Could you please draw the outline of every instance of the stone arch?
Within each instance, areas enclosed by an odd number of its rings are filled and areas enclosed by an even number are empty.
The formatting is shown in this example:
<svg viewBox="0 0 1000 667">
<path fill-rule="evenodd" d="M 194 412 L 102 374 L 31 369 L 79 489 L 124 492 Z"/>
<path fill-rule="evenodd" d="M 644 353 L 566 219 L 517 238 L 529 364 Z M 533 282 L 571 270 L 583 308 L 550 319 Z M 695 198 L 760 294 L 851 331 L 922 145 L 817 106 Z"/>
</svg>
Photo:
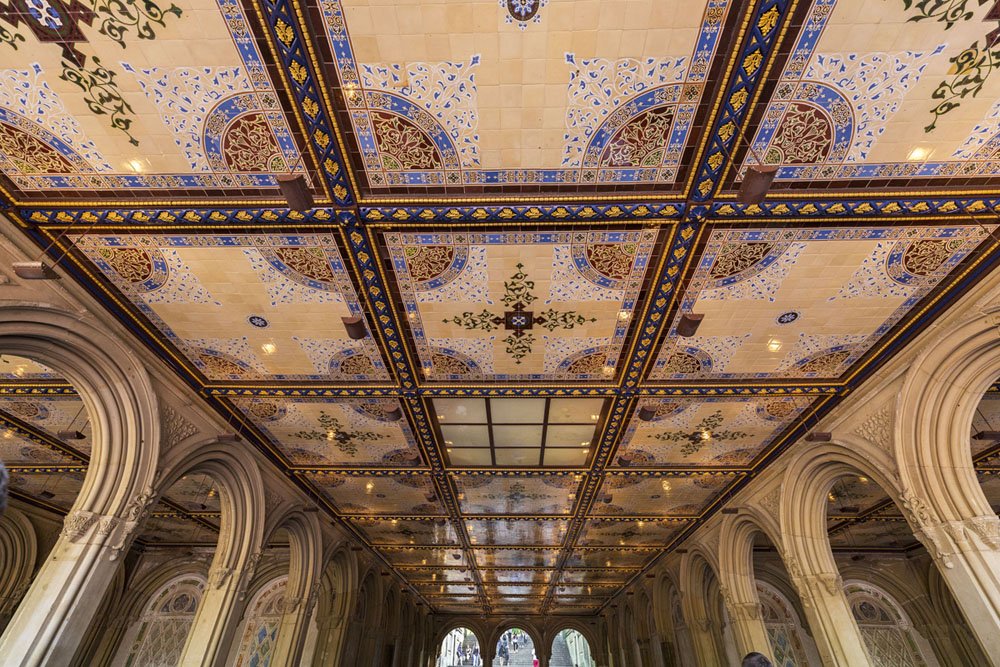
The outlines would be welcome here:
<svg viewBox="0 0 1000 667">
<path fill-rule="evenodd" d="M 83 484 L 50 557 L 42 566 L 0 641 L 0 654 L 13 663 L 59 663 L 68 661 L 82 640 L 118 568 L 117 557 L 128 548 L 150 505 L 160 446 L 158 402 L 148 375 L 133 353 L 89 319 L 44 306 L 22 305 L 0 308 L 0 351 L 44 363 L 72 383 L 85 405 L 92 427 L 92 453 Z"/>
<path fill-rule="evenodd" d="M 782 543 L 784 561 L 794 583 L 805 572 L 830 574 L 837 572 L 826 528 L 827 496 L 835 481 L 843 476 L 854 474 L 867 476 L 882 488 L 898 506 L 905 509 L 897 479 L 890 473 L 896 467 L 887 454 L 863 440 L 844 439 L 811 448 L 792 461 L 785 472 L 779 508 Z"/>
<path fill-rule="evenodd" d="M 444 644 L 450 634 L 456 630 L 467 630 L 472 634 L 476 641 L 480 651 L 480 655 L 483 661 L 483 665 L 490 665 L 487 661 L 487 651 L 482 639 L 485 634 L 483 627 L 475 622 L 471 619 L 452 619 L 441 627 L 432 635 L 433 639 L 433 667 L 437 667 L 443 655 Z"/>
<path fill-rule="evenodd" d="M 356 558 L 347 543 L 338 543 L 331 546 L 323 568 L 317 600 L 316 617 L 320 621 L 318 631 L 317 646 L 314 656 L 314 665 L 337 664 L 342 658 L 349 625 L 356 603 L 358 580 L 358 567 Z"/>
<path fill-rule="evenodd" d="M 486 646 L 488 662 L 484 659 L 484 664 L 492 665 L 492 660 L 496 656 L 497 646 L 500 639 L 505 632 L 512 629 L 519 629 L 527 633 L 532 642 L 539 659 L 543 661 L 546 654 L 542 640 L 543 635 L 538 626 L 528 618 L 512 618 L 508 617 L 500 620 L 491 633 Z"/>
<path fill-rule="evenodd" d="M 757 579 L 755 583 L 761 603 L 761 613 L 775 664 L 786 665 L 789 658 L 797 665 L 809 665 L 818 659 L 809 652 L 810 647 L 806 637 L 805 623 L 784 591 L 762 579 Z"/>
<path fill-rule="evenodd" d="M 551 631 L 546 638 L 550 665 L 555 663 L 555 643 L 561 633 L 570 631 L 575 632 L 580 635 L 587 644 L 587 648 L 591 661 L 588 663 L 575 663 L 580 667 L 592 667 L 597 664 L 596 659 L 599 654 L 599 646 L 594 640 L 593 629 L 585 623 L 567 619 L 567 621 L 556 624 L 551 627 Z M 564 665 L 559 665 L 556 667 L 567 667 Z"/>
<path fill-rule="evenodd" d="M 996 519 L 976 477 L 971 458 L 970 426 L 981 397 L 1000 374 L 1000 340 L 997 336 L 997 327 L 1000 322 L 1000 309 L 995 308 L 952 329 L 929 345 L 910 366 L 897 400 L 894 445 L 902 483 L 912 501 L 922 506 L 917 513 L 921 522 L 955 521 L 984 517 L 996 527 Z"/>
<path fill-rule="evenodd" d="M 275 650 L 275 664 L 298 664 L 304 649 L 306 634 L 318 593 L 322 559 L 322 535 L 316 511 L 307 513 L 289 504 L 268 521 L 269 525 L 265 532 L 264 544 L 277 531 L 283 529 L 289 534 L 288 580 L 284 612 Z"/>
<path fill-rule="evenodd" d="M 713 581 L 718 582 L 718 563 L 712 555 L 697 545 L 682 556 L 680 578 L 684 585 L 681 596 L 684 616 L 689 626 L 693 626 L 692 638 L 699 664 L 723 664 L 725 660 L 724 648 L 721 644 L 723 625 L 718 609 L 718 605 L 714 603 L 718 598 L 712 585 Z"/>
<path fill-rule="evenodd" d="M 224 659 L 233 630 L 228 620 L 238 602 L 244 598 L 253 582 L 257 566 L 262 556 L 261 549 L 264 537 L 264 511 L 263 482 L 254 456 L 238 455 L 230 443 L 214 441 L 192 443 L 188 448 L 174 447 L 165 457 L 164 470 L 156 487 L 156 498 L 168 491 L 183 475 L 203 474 L 209 477 L 218 485 L 221 514 L 218 544 L 209 570 L 208 583 L 181 661 L 212 661 Z"/>
<path fill-rule="evenodd" d="M 6 625 L 31 582 L 38 556 L 37 538 L 34 527 L 25 515 L 14 507 L 8 507 L 5 513 L 0 516 L 0 628 Z"/>
</svg>

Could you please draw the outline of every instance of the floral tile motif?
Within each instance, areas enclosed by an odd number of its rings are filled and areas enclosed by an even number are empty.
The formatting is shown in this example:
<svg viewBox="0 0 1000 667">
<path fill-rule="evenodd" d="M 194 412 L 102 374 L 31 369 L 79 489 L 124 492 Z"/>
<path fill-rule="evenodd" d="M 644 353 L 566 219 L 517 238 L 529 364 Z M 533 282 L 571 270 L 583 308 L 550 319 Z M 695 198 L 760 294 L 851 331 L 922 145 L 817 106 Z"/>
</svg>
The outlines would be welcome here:
<svg viewBox="0 0 1000 667">
<path fill-rule="evenodd" d="M 79 397 L 70 395 L 50 395 L 46 396 L 0 396 L 0 411 L 40 429 L 55 439 L 60 431 L 78 431 L 84 435 L 83 439 L 69 441 L 65 443 L 82 454 L 89 455 L 92 446 L 89 419 L 84 403 Z M 44 456 L 40 451 L 35 453 Z M 8 458 L 3 460 L 11 462 Z"/>
<path fill-rule="evenodd" d="M 748 467 L 791 424 L 809 407 L 811 399 L 769 396 L 765 397 L 644 399 L 633 414 L 623 439 L 615 465 L 620 467 L 693 466 L 717 466 Z M 654 416 L 648 422 L 640 418 L 641 409 L 653 410 Z"/>
<path fill-rule="evenodd" d="M 573 508 L 581 481 L 578 476 L 566 475 L 536 477 L 532 476 L 485 476 L 455 476 L 454 480 L 459 492 L 459 502 L 464 514 L 469 515 L 568 515 Z"/>
<path fill-rule="evenodd" d="M 983 240 L 987 233 L 978 226 L 929 227 L 713 230 L 684 293 L 676 316 L 649 377 L 653 380 L 773 380 L 785 378 L 819 379 L 840 377 L 951 273 Z M 678 337 L 676 327 L 682 313 L 699 313 L 705 316 L 695 337 Z"/>
<path fill-rule="evenodd" d="M 82 9 L 62 2 L 42 2 L 32 9 L 48 23 L 31 13 L 9 12 L 0 40 L 5 51 L 4 69 L 0 71 L 0 170 L 21 191 L 32 194 L 60 191 L 112 191 L 117 194 L 162 197 L 165 191 L 227 191 L 242 194 L 241 189 L 277 188 L 276 174 L 302 170 L 298 153 L 264 59 L 254 39 L 246 10 L 237 0 L 187 0 L 180 5 L 149 0 L 137 12 L 131 4 L 117 10 L 102 2 Z M 198 34 L 198 48 L 191 49 L 190 35 Z"/>
<path fill-rule="evenodd" d="M 9 490 L 13 493 L 15 498 L 19 495 L 30 497 L 56 507 L 65 512 L 71 508 L 77 497 L 82 487 L 86 472 L 81 470 L 56 473 L 44 473 L 20 471 L 11 471 L 9 479 Z"/>
<path fill-rule="evenodd" d="M 995 152 L 1000 143 L 1000 84 L 989 76 L 996 65 L 988 47 L 991 25 L 986 19 L 992 5 L 986 2 L 889 2 L 876 13 L 868 12 L 864 0 L 814 0 L 761 123 L 752 140 L 755 151 L 766 163 L 779 164 L 778 181 L 855 181 L 861 186 L 869 180 L 994 176 L 1000 168 Z M 871 39 L 873 34 L 895 34 L 891 50 L 871 51 L 883 42 Z M 749 156 L 746 165 L 757 159 Z"/>
<path fill-rule="evenodd" d="M 484 519 L 480 520 L 469 520 L 465 522 L 467 532 L 473 544 L 479 546 L 511 546 L 528 545 L 559 546 L 564 542 L 569 521 L 565 520 L 530 520 L 508 519 Z"/>
<path fill-rule="evenodd" d="M 737 479 L 731 475 L 710 475 L 645 477 L 631 474 L 615 474 L 606 477 L 598 494 L 598 498 L 590 514 L 600 517 L 628 516 L 633 517 L 698 517 L 715 497 Z"/>
<path fill-rule="evenodd" d="M 555 565 L 559 556 L 559 549 L 537 550 L 523 549 L 490 549 L 474 548 L 472 552 L 477 565 L 481 567 L 551 567 Z"/>
<path fill-rule="evenodd" d="M 305 473 L 306 477 L 335 505 L 341 514 L 363 516 L 406 516 L 415 515 L 448 516 L 429 474 L 383 476 L 379 475 L 351 475 L 331 473 Z"/>
<path fill-rule="evenodd" d="M 320 398 L 293 399 L 289 398 L 261 397 L 235 400 L 236 405 L 288 460 L 292 466 L 307 467 L 314 466 L 411 467 L 424 465 L 416 441 L 405 418 L 393 420 L 395 410 L 403 411 L 398 399 Z"/>
<path fill-rule="evenodd" d="M 434 548 L 398 547 L 383 547 L 379 549 L 393 565 L 417 566 L 462 567 L 468 565 L 461 549 L 457 548 Z"/>
<path fill-rule="evenodd" d="M 589 232 L 388 233 L 384 236 L 404 307 L 425 377 L 430 380 L 566 380 L 607 381 L 614 375 L 648 266 L 657 233 L 648 231 Z M 457 293 L 451 286 L 454 282 L 462 287 Z"/>
<path fill-rule="evenodd" d="M 431 546 L 452 546 L 458 544 L 458 539 L 450 521 L 443 518 L 428 520 L 394 519 L 355 519 L 350 522 L 365 534 L 372 544 L 401 546 L 408 545 Z"/>
<path fill-rule="evenodd" d="M 380 381 L 389 377 L 372 336 L 359 340 L 350 339 L 340 319 L 364 314 L 334 237 L 327 235 L 203 235 L 196 236 L 92 235 L 77 237 L 77 246 L 97 268 L 186 358 L 189 364 L 213 381 L 266 380 Z"/>
<path fill-rule="evenodd" d="M 627 521 L 603 519 L 599 520 L 591 519 L 586 524 L 578 543 L 582 547 L 665 547 L 689 523 L 681 521 Z"/>
<path fill-rule="evenodd" d="M 618 549 L 606 550 L 601 549 L 595 550 L 577 549 L 570 554 L 567 563 L 567 567 L 584 567 L 588 568 L 597 567 L 630 567 L 641 568 L 652 558 L 658 554 L 654 551 L 627 551 Z"/>
<path fill-rule="evenodd" d="M 476 21 L 468 8 L 447 11 L 427 0 L 405 9 L 387 8 L 369 0 L 334 0 L 321 6 L 330 47 L 336 55 L 337 79 L 344 96 L 369 186 L 376 191 L 415 186 L 458 188 L 469 185 L 674 183 L 728 12 L 732 0 L 704 0 L 680 15 L 652 0 L 643 0 L 629 11 L 641 20 L 551 0 L 499 0 L 493 8 L 497 21 L 490 21 L 490 8 L 476 5 Z M 633 41 L 599 49 L 602 57 L 593 57 L 594 46 L 577 48 L 566 25 L 594 33 L 638 29 L 658 32 L 646 45 Z M 520 40 L 496 38 L 509 32 L 506 22 L 521 28 Z"/>
</svg>

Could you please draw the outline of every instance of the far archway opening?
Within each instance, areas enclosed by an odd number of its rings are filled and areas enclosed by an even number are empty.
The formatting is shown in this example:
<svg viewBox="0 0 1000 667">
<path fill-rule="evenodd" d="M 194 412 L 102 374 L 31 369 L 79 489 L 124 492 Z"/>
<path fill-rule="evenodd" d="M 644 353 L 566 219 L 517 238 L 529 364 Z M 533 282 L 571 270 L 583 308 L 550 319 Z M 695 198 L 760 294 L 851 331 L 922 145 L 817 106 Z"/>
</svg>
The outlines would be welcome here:
<svg viewBox="0 0 1000 667">
<path fill-rule="evenodd" d="M 478 667 L 483 664 L 482 654 L 478 639 L 472 630 L 464 627 L 459 627 L 450 631 L 442 641 L 440 656 L 436 667 L 462 667 L 467 666 Z"/>
<path fill-rule="evenodd" d="M 549 667 L 596 667 L 589 643 L 582 633 L 572 628 L 559 631 L 553 639 Z"/>
<path fill-rule="evenodd" d="M 496 652 L 493 662 L 493 667 L 506 667 L 511 666 L 522 667 L 531 667 L 537 655 L 532 639 L 527 632 L 519 628 L 510 628 L 503 633 L 497 643 Z"/>
</svg>

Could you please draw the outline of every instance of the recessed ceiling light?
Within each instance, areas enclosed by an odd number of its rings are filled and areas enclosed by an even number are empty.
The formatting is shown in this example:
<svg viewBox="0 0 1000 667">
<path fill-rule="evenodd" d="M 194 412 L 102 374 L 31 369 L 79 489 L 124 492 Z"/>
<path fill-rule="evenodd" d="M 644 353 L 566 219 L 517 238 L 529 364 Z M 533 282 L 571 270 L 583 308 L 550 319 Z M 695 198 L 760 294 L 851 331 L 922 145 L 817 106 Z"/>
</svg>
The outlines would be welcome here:
<svg viewBox="0 0 1000 667">
<path fill-rule="evenodd" d="M 915 146 L 909 153 L 907 156 L 907 160 L 912 161 L 922 161 L 927 159 L 932 153 L 934 149 L 923 146 Z"/>
<path fill-rule="evenodd" d="M 138 173 L 142 173 L 145 169 L 145 162 L 141 159 L 135 158 L 137 159 L 132 159 L 127 162 L 128 166 L 133 172 Z"/>
<path fill-rule="evenodd" d="M 13 374 L 17 377 L 21 377 L 24 375 L 25 371 L 24 367 L 20 366 L 18 366 L 13 370 Z"/>
<path fill-rule="evenodd" d="M 591 414 L 590 417 L 592 421 L 597 421 L 599 418 L 599 414 Z"/>
<path fill-rule="evenodd" d="M 767 349 L 772 352 L 776 352 L 780 350 L 782 346 L 782 342 L 776 339 L 772 338 L 767 342 Z"/>
<path fill-rule="evenodd" d="M 622 321 L 628 320 L 631 314 L 629 311 L 623 310 L 621 311 L 620 311 L 618 315 L 618 319 Z"/>
<path fill-rule="evenodd" d="M 275 343 L 271 342 L 267 342 L 261 345 L 262 351 L 267 355 L 271 355 L 275 353 L 277 348 Z"/>
<path fill-rule="evenodd" d="M 613 374 L 614 370 L 615 369 L 611 366 L 604 366 L 602 369 L 602 373 L 605 375 L 609 376 Z"/>
<path fill-rule="evenodd" d="M 869 482 L 869 479 L 865 476 L 858 476 L 858 481 L 865 484 Z"/>
</svg>

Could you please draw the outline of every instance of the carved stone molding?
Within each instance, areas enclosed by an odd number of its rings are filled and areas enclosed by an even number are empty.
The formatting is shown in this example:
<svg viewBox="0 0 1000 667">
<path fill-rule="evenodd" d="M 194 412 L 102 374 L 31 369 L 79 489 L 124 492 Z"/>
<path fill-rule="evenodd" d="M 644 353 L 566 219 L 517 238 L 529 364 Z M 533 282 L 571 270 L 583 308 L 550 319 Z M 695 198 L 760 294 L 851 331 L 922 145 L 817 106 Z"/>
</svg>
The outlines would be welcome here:
<svg viewBox="0 0 1000 667">
<path fill-rule="evenodd" d="M 760 605 L 757 603 L 736 603 L 727 607 L 731 616 L 738 620 L 748 621 L 757 620 L 760 616 Z"/>
<path fill-rule="evenodd" d="M 881 449 L 891 454 L 893 453 L 892 432 L 893 417 L 891 405 L 885 405 L 871 415 L 858 427 L 854 430 L 855 434 L 867 440 Z"/>
<path fill-rule="evenodd" d="M 64 519 L 63 526 L 60 537 L 69 541 L 75 543 L 81 540 L 97 522 L 101 518 L 100 515 L 88 511 L 80 510 L 74 510 L 67 515 Z"/>
<path fill-rule="evenodd" d="M 766 495 L 758 501 L 759 506 L 776 521 L 780 523 L 780 513 L 779 515 L 780 503 L 781 487 L 779 486 Z"/>
<path fill-rule="evenodd" d="M 125 516 L 115 542 L 112 546 L 111 560 L 116 560 L 128 547 L 132 537 L 143 523 L 154 500 L 156 495 L 152 487 L 148 486 L 131 499 L 124 512 Z"/>
<path fill-rule="evenodd" d="M 161 448 L 164 452 L 168 450 L 184 439 L 194 435 L 198 432 L 198 428 L 181 415 L 180 413 L 167 404 L 162 410 L 161 419 Z"/>
<path fill-rule="evenodd" d="M 995 516 L 981 516 L 968 519 L 965 523 L 966 529 L 979 538 L 982 544 L 992 550 L 1000 550 L 1000 520 Z"/>
<path fill-rule="evenodd" d="M 244 600 L 250 585 L 254 577 L 256 569 L 263 555 L 263 551 L 258 551 L 253 553 L 249 556 L 241 574 L 238 595 L 238 600 Z"/>
</svg>

